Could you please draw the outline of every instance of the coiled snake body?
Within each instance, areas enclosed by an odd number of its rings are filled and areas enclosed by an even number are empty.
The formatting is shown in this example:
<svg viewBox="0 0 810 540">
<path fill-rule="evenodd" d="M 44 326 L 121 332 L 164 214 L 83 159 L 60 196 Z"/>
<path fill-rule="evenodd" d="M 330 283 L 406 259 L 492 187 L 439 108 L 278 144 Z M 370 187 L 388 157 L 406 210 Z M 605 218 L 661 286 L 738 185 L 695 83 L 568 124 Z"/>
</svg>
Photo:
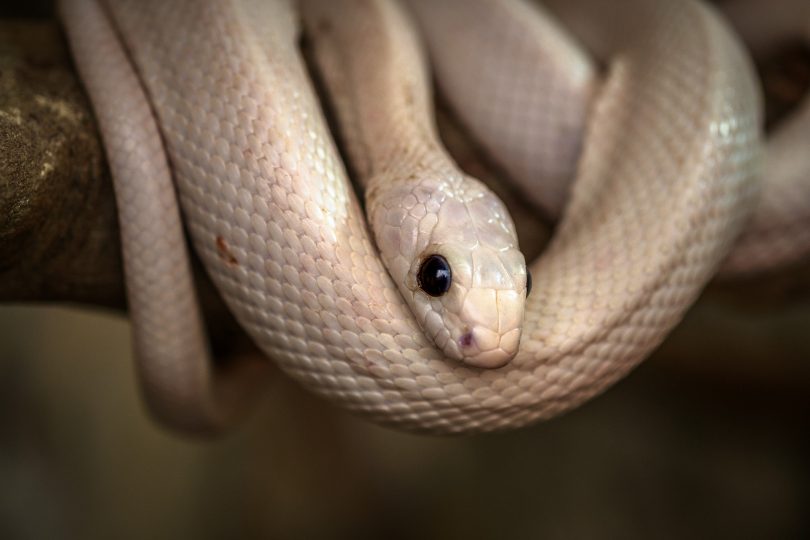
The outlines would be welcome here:
<svg viewBox="0 0 810 540">
<path fill-rule="evenodd" d="M 297 47 L 297 15 L 290 1 L 248 0 L 196 1 L 62 0 L 61 10 L 78 67 L 94 104 L 116 184 L 136 353 L 148 403 L 164 421 L 186 430 L 211 431 L 227 426 L 262 388 L 265 364 L 258 360 L 233 363 L 225 373 L 213 369 L 191 281 L 171 175 L 193 245 L 230 309 L 260 348 L 287 373 L 326 398 L 380 422 L 414 430 L 455 433 L 513 428 L 572 409 L 622 377 L 660 342 L 715 273 L 747 218 L 757 194 L 760 116 L 757 91 L 748 61 L 736 40 L 713 10 L 695 2 L 622 2 L 610 16 L 625 17 L 621 31 L 605 31 L 601 37 L 608 69 L 597 91 L 589 82 L 585 64 L 580 101 L 590 103 L 586 120 L 573 113 L 555 125 L 568 127 L 546 144 L 562 148 L 563 170 L 578 162 L 570 194 L 554 187 L 528 186 L 540 202 L 568 200 L 550 247 L 530 266 L 534 287 L 525 302 L 519 351 L 505 366 L 489 370 L 443 354 L 380 260 L 386 240 L 375 227 L 376 244 L 331 137 Z M 337 115 L 353 167 L 362 177 L 364 164 L 387 174 L 416 174 L 441 153 L 429 122 L 415 121 L 430 108 L 429 90 L 407 84 L 427 85 L 419 58 L 388 71 L 372 62 L 396 62 L 400 44 L 415 40 L 408 15 L 387 0 L 336 2 L 340 9 L 313 0 L 302 4 L 328 88 L 334 92 Z M 490 96 L 488 114 L 495 133 L 519 133 L 524 86 L 512 85 L 515 93 Z M 379 51 L 359 24 L 355 33 L 343 28 L 343 17 L 394 28 Z M 409 201 L 406 213 L 429 212 L 427 195 Z M 525 274 L 518 263 L 514 287 L 525 296 Z M 515 2 L 501 4 L 519 6 L 522 22 L 541 15 Z M 380 95 L 383 105 L 367 103 L 377 90 L 400 95 Z M 469 2 L 468 15 L 494 2 Z M 349 63 L 330 75 L 330 58 Z M 581 156 L 569 149 L 585 132 Z M 420 21 L 430 7 L 412 1 Z M 530 170 L 530 160 L 518 156 L 515 167 Z M 539 130 L 528 116 L 522 130 Z M 594 8 L 592 23 L 606 15 Z M 434 58 L 435 39 L 427 37 Z"/>
</svg>

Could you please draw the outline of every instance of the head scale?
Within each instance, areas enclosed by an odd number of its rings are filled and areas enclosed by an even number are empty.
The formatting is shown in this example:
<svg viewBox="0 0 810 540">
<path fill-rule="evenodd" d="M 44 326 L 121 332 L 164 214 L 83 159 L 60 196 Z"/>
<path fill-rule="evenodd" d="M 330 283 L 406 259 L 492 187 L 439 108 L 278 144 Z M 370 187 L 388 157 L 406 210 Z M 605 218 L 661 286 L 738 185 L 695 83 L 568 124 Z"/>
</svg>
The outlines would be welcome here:
<svg viewBox="0 0 810 540">
<path fill-rule="evenodd" d="M 472 366 L 494 368 L 506 364 L 518 351 L 529 279 L 523 255 L 519 250 L 513 224 L 502 202 L 480 182 L 469 177 L 450 178 L 426 175 L 418 180 L 411 179 L 385 191 L 385 196 L 367 202 L 376 238 L 383 260 L 424 331 L 446 355 Z"/>
</svg>

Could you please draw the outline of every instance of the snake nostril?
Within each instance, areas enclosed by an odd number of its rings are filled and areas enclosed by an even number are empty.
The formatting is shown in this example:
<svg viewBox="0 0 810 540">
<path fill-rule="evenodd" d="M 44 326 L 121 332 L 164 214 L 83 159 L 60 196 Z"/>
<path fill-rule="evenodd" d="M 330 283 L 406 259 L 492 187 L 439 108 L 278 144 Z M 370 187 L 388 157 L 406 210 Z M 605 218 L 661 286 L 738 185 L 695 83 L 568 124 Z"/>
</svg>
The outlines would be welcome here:
<svg viewBox="0 0 810 540">
<path fill-rule="evenodd" d="M 459 344 L 462 348 L 466 348 L 470 347 L 473 343 L 474 339 L 472 332 L 468 332 L 464 334 L 459 338 Z"/>
</svg>

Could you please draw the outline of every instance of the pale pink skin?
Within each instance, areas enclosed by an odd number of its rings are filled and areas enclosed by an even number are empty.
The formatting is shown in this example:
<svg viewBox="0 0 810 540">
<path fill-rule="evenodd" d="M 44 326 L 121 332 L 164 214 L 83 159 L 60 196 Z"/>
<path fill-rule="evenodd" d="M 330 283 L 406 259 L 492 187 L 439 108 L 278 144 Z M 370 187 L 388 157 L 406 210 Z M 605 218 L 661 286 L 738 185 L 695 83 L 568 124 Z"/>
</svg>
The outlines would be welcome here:
<svg viewBox="0 0 810 540">
<path fill-rule="evenodd" d="M 126 227 L 122 226 L 139 373 L 153 409 L 168 424 L 197 431 L 221 429 L 236 419 L 264 378 L 244 361 L 228 362 L 236 371 L 217 369 L 205 355 L 204 332 L 195 322 L 193 302 L 178 301 L 178 278 L 188 270 L 181 227 L 160 222 L 179 193 L 185 222 L 200 259 L 230 309 L 257 345 L 287 374 L 326 399 L 388 425 L 434 433 L 467 433 L 514 428 L 570 410 L 614 384 L 661 342 L 709 280 L 752 208 L 760 121 L 754 78 L 735 40 L 711 9 L 690 0 L 671 2 L 588 0 L 582 15 L 605 32 L 603 59 L 614 59 L 610 47 L 621 45 L 589 118 L 588 138 L 568 205 L 547 249 L 533 266 L 534 288 L 526 303 L 521 348 L 514 360 L 497 370 L 470 369 L 444 357 L 422 330 L 384 265 L 328 131 L 297 51 L 296 15 L 291 2 L 248 0 L 105 0 L 103 8 L 93 0 L 61 0 L 63 19 L 102 127 Z M 375 82 L 370 88 L 351 87 L 349 94 L 356 104 L 380 100 L 388 114 L 375 118 L 348 149 L 373 142 L 366 178 L 415 163 L 396 188 L 448 181 L 453 198 L 475 216 L 473 191 L 459 189 L 435 148 L 432 123 L 413 111 L 428 110 L 420 68 L 403 69 L 389 32 L 402 32 L 402 25 L 379 26 L 354 15 L 345 17 L 349 38 L 369 38 L 373 44 L 351 49 L 358 80 Z M 468 230 L 438 230 L 420 245 L 456 243 Z M 393 1 L 345 1 L 359 10 L 396 5 Z M 378 51 L 395 55 L 376 70 L 366 63 Z M 487 21 L 482 2 L 468 0 L 464 9 Z M 166 182 L 158 200 L 144 189 L 158 177 Z M 490 104 L 523 107 L 524 101 L 493 99 Z M 504 81 L 506 95 L 517 87 Z M 109 16 L 115 24 L 94 24 Z M 465 213 L 455 209 L 447 221 Z"/>
<path fill-rule="evenodd" d="M 513 224 L 502 202 L 479 181 L 449 169 L 442 174 L 421 174 L 407 181 L 390 183 L 384 191 L 369 190 L 367 210 L 382 258 L 395 282 L 426 333 L 446 355 L 477 367 L 495 368 L 506 364 L 518 352 L 526 295 L 526 266 L 523 254 L 519 250 Z M 442 296 L 432 297 L 419 288 L 417 274 L 423 261 L 432 254 L 442 255 L 448 262 L 452 272 L 451 288 Z"/>
<path fill-rule="evenodd" d="M 317 63 L 338 120 L 339 131 L 358 182 L 365 188 L 366 213 L 383 263 L 425 334 L 445 356 L 475 367 L 494 368 L 503 366 L 518 353 L 526 296 L 526 262 L 518 247 L 515 229 L 508 212 L 496 195 L 479 181 L 463 173 L 444 149 L 432 120 L 432 103 L 426 61 L 406 12 L 395 2 L 356 3 L 309 0 L 303 2 L 303 15 L 313 46 Z M 424 258 L 435 254 L 445 256 L 452 270 L 451 288 L 441 297 L 430 296 L 419 288 L 417 275 Z"/>
</svg>

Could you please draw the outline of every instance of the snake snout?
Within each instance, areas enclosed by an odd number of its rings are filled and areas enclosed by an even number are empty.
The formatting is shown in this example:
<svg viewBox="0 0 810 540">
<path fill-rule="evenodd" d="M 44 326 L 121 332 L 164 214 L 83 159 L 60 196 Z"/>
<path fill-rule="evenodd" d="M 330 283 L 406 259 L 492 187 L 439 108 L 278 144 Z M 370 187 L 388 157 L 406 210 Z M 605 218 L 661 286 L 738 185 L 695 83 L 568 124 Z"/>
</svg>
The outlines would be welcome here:
<svg viewBox="0 0 810 540">
<path fill-rule="evenodd" d="M 470 323 L 467 330 L 457 340 L 462 359 L 468 365 L 483 368 L 496 368 L 504 366 L 517 354 L 520 340 L 524 306 L 524 298 L 514 291 L 479 290 L 469 291 L 465 303 L 465 316 Z"/>
</svg>

